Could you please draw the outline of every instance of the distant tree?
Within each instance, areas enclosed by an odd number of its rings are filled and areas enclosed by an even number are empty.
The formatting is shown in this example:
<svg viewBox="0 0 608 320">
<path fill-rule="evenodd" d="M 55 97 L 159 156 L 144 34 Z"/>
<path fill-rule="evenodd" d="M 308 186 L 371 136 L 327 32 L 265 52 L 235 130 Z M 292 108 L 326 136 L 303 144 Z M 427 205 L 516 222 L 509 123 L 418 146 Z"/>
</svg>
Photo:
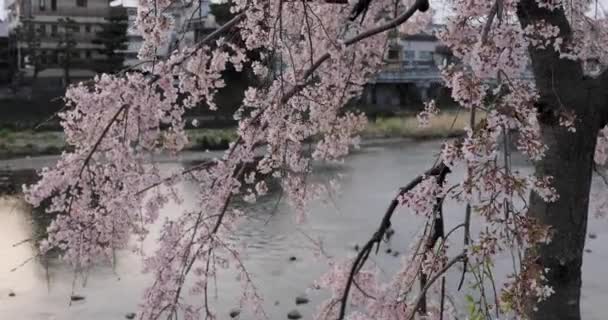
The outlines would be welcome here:
<svg viewBox="0 0 608 320">
<path fill-rule="evenodd" d="M 125 59 L 125 54 L 124 52 L 127 48 L 127 40 L 128 16 L 125 8 L 112 8 L 108 17 L 105 18 L 106 22 L 101 26 L 101 30 L 97 32 L 96 37 L 93 41 L 94 44 L 98 44 L 104 46 L 97 51 L 105 57 L 97 63 L 98 66 L 97 71 L 101 72 L 110 73 L 114 72 L 122 67 Z"/>
<path fill-rule="evenodd" d="M 220 25 L 222 25 L 229 21 L 234 15 L 230 11 L 231 2 L 225 2 L 223 3 L 212 3 L 210 4 L 210 8 L 211 12 L 215 18 L 215 21 Z"/>
<path fill-rule="evenodd" d="M 8 66 L 8 74 L 9 88 L 12 90 L 13 94 L 16 94 L 23 77 L 23 72 L 21 69 L 20 53 L 18 48 L 19 44 L 19 38 L 17 32 L 9 34 L 7 50 Z"/>
<path fill-rule="evenodd" d="M 40 49 L 41 45 L 41 30 L 35 28 L 33 24 L 26 24 L 25 26 L 21 27 L 16 31 L 17 37 L 18 42 L 24 41 L 26 45 L 24 56 L 25 63 L 33 67 L 34 71 L 33 78 L 36 79 L 39 72 L 41 68 L 41 53 Z M 18 61 L 19 64 L 23 63 L 23 61 Z"/>
<path fill-rule="evenodd" d="M 59 62 L 61 66 L 64 71 L 64 86 L 67 87 L 70 82 L 70 69 L 73 65 L 73 58 L 75 54 L 75 49 L 77 44 L 74 38 L 74 32 L 77 31 L 78 25 L 77 27 L 76 21 L 68 17 L 57 20 L 59 23 L 59 41 L 57 46 L 57 50 L 59 55 Z"/>
</svg>

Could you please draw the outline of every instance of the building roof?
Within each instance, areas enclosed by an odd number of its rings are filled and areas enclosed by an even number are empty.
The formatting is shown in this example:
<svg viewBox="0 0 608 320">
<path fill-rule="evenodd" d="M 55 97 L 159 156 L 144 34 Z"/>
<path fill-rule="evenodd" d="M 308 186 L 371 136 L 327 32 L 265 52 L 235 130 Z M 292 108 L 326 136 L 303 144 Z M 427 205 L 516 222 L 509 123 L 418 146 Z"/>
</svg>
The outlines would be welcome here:
<svg viewBox="0 0 608 320">
<path fill-rule="evenodd" d="M 416 34 L 411 34 L 401 35 L 401 39 L 405 40 L 416 41 L 428 41 L 432 42 L 437 41 L 436 33 L 446 26 L 442 24 L 436 24 L 432 23 L 424 30 Z"/>
<path fill-rule="evenodd" d="M 404 40 L 417 41 L 428 41 L 432 42 L 437 41 L 436 35 L 423 33 L 419 33 L 417 34 L 406 35 L 402 36 L 403 41 Z"/>
</svg>

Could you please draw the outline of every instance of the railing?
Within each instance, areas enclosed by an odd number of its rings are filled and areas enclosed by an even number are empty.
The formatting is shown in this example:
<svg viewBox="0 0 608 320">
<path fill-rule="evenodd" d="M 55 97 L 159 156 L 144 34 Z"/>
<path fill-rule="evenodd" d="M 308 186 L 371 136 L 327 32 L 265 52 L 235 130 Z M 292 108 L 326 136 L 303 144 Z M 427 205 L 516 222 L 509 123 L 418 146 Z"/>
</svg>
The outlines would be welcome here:
<svg viewBox="0 0 608 320">
<path fill-rule="evenodd" d="M 70 17 L 74 19 L 78 19 L 80 17 L 96 17 L 101 18 L 109 16 L 110 10 L 110 6 L 101 6 L 95 5 L 95 7 L 84 8 L 80 7 L 75 7 L 69 8 L 59 7 L 54 11 L 50 6 L 50 1 L 47 1 L 47 5 L 44 10 L 40 10 L 40 9 L 34 5 L 30 12 L 22 12 L 22 18 L 26 19 L 30 16 L 61 16 Z"/>
<path fill-rule="evenodd" d="M 377 75 L 374 82 L 379 83 L 405 82 L 428 81 L 440 81 L 441 77 L 440 70 L 433 66 L 425 67 L 402 67 L 396 70 L 394 67 L 382 69 Z"/>
<path fill-rule="evenodd" d="M 203 17 L 199 19 L 200 18 L 196 17 L 192 19 L 191 19 L 186 22 L 186 26 L 185 29 L 188 30 L 207 29 L 216 27 L 209 19 L 208 17 Z"/>
<path fill-rule="evenodd" d="M 420 66 L 412 66 L 391 64 L 387 66 L 377 73 L 375 79 L 371 82 L 378 83 L 396 83 L 419 82 L 441 82 L 441 73 L 439 69 L 433 65 L 428 67 Z M 526 70 L 518 79 L 525 80 L 534 80 L 534 75 L 530 70 Z M 489 78 L 484 81 L 487 83 L 495 83 L 496 79 Z"/>
</svg>

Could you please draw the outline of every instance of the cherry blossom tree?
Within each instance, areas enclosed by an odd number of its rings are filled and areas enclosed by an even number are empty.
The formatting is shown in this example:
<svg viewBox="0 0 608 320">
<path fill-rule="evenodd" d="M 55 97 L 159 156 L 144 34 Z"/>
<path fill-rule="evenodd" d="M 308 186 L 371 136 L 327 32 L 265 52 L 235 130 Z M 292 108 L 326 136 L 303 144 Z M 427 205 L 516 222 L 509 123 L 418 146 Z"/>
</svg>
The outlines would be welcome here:
<svg viewBox="0 0 608 320">
<path fill-rule="evenodd" d="M 140 319 L 172 318 L 182 314 L 186 319 L 217 318 L 208 296 L 219 268 L 232 264 L 240 274 L 243 302 L 263 318 L 264 312 L 255 282 L 240 259 L 240 248 L 228 239 L 248 212 L 231 205 L 236 196 L 251 202 L 268 191 L 268 180 L 278 181 L 301 222 L 310 214 L 306 204 L 325 193 L 327 186 L 307 181 L 312 160 L 339 161 L 358 143 L 357 133 L 366 125 L 365 117 L 342 109 L 346 102 L 358 96 L 367 80 L 381 67 L 389 30 L 410 34 L 424 29 L 434 16 L 428 0 L 302 0 L 235 0 L 230 4 L 234 17 L 194 46 L 173 51 L 166 59 L 156 60 L 155 49 L 165 44 L 173 23 L 167 12 L 172 0 L 139 0 L 137 26 L 145 41 L 139 54 L 145 73 L 129 70 L 113 75 L 99 75 L 94 82 L 72 86 L 65 94 L 67 109 L 60 116 L 71 151 L 64 153 L 55 167 L 42 170 L 40 182 L 26 189 L 27 200 L 36 206 L 50 197 L 48 211 L 58 213 L 41 245 L 42 253 L 57 247 L 78 272 L 96 263 L 113 260 L 112 250 L 126 248 L 130 240 L 146 238 L 152 224 L 162 224 L 157 251 L 146 255 L 144 271 L 154 276 L 141 301 Z M 603 67 L 608 64 L 608 27 L 605 15 L 592 0 L 445 0 L 450 9 L 446 28 L 437 35 L 460 61 L 442 69 L 443 79 L 462 109 L 470 110 L 471 120 L 464 137 L 444 142 L 434 166 L 398 191 L 373 234 L 354 259 L 335 260 L 317 285 L 332 294 L 318 309 L 316 319 L 450 319 L 456 313 L 446 302 L 445 271 L 462 264 L 462 281 L 471 277 L 482 291 L 474 302 L 477 318 L 527 317 L 533 319 L 580 319 L 581 256 L 584 247 L 593 163 L 604 164 L 608 157 L 608 129 L 603 129 L 608 119 L 608 74 Z M 177 155 L 188 142 L 183 115 L 188 109 L 206 107 L 215 110 L 214 93 L 224 86 L 221 73 L 229 66 L 240 72 L 245 62 L 251 65 L 261 85 L 249 88 L 234 118 L 239 121 L 238 136 L 222 157 L 177 172 L 163 172 L 148 156 L 159 153 Z M 368 259 L 388 235 L 395 209 L 401 206 L 428 221 L 397 271 L 387 282 Z M 177 213 L 173 219 L 159 220 L 159 211 L 170 201 L 181 201 L 177 183 L 188 180 L 196 186 L 197 209 Z M 516 262 L 505 284 L 489 293 L 482 290 L 493 278 L 493 262 L 498 254 L 507 252 Z M 447 200 L 467 204 L 460 224 L 448 229 L 444 222 L 442 207 Z M 535 174 L 527 175 L 511 169 L 512 146 L 535 163 Z M 440 110 L 429 101 L 419 117 L 423 125 Z M 481 232 L 471 232 L 471 219 L 482 220 Z M 202 296 L 198 305 L 187 303 L 186 295 Z M 465 171 L 464 178 L 448 179 L 457 168 Z M 454 231 L 463 229 L 464 239 L 453 239 Z M 259 51 L 259 59 L 252 61 L 247 52 Z M 528 65 L 533 72 L 532 80 L 524 76 Z"/>
</svg>

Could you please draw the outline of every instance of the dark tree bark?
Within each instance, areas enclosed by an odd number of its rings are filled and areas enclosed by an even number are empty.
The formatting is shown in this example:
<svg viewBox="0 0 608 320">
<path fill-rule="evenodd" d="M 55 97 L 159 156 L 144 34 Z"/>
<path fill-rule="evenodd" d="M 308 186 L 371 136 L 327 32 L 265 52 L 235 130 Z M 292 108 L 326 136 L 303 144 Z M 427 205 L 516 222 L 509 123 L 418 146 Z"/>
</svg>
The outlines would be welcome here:
<svg viewBox="0 0 608 320">
<path fill-rule="evenodd" d="M 550 226 L 553 232 L 553 239 L 551 243 L 534 248 L 528 252 L 528 257 L 537 256 L 536 262 L 544 268 L 549 268 L 548 281 L 555 291 L 549 299 L 537 305 L 537 312 L 528 307 L 527 315 L 531 320 L 580 319 L 581 270 L 587 227 L 587 222 L 594 153 L 598 131 L 605 123 L 605 112 L 606 93 L 601 79 L 593 79 L 585 77 L 580 62 L 563 59 L 552 49 L 544 50 L 529 48 L 536 84 L 540 94 L 540 99 L 538 104 L 539 116 L 543 139 L 549 149 L 544 159 L 534 165 L 537 175 L 550 175 L 554 177 L 553 184 L 560 197 L 556 203 L 546 203 L 533 192 L 530 197 L 530 206 L 528 214 L 542 223 Z M 518 7 L 518 16 L 522 27 L 544 20 L 561 28 L 560 35 L 566 43 L 572 39 L 571 29 L 563 10 L 550 11 L 538 7 L 535 0 L 522 0 Z M 558 113 L 562 111 L 573 111 L 577 117 L 575 133 L 569 132 L 559 125 Z M 529 305 L 535 304 L 534 300 Z"/>
</svg>

